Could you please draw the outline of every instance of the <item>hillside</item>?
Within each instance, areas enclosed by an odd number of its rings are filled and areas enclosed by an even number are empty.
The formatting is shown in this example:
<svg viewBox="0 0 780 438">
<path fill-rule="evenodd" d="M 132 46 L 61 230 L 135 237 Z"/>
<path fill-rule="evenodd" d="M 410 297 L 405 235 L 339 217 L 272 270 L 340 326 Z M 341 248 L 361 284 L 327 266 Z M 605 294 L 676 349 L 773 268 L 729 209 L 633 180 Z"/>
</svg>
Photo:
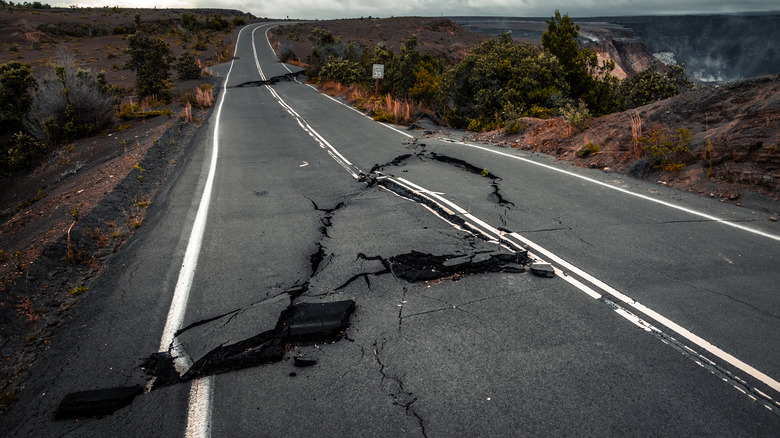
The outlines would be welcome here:
<svg viewBox="0 0 780 438">
<path fill-rule="evenodd" d="M 182 106 L 201 85 L 217 84 L 220 78 L 209 75 L 207 67 L 199 79 L 170 82 L 174 98 L 172 103 L 154 108 L 160 115 L 153 117 L 114 118 L 113 124 L 99 134 L 59 145 L 45 155 L 37 167 L 13 173 L 0 179 L 0 358 L 0 414 L 8 408 L 24 384 L 25 372 L 69 313 L 69 309 L 81 300 L 90 298 L 90 280 L 103 273 L 106 258 L 119 251 L 133 233 L 142 231 L 148 207 L 154 203 L 155 194 L 176 171 L 176 164 L 185 157 L 209 109 L 196 106 L 187 114 Z M 174 56 L 195 49 L 203 66 L 208 66 L 227 60 L 232 51 L 234 27 L 229 25 L 225 31 L 187 32 L 182 29 L 182 15 L 189 11 L 201 23 L 216 15 L 251 20 L 251 15 L 236 11 L 102 8 L 98 9 L 35 9 L 4 6 L 0 11 L 0 65 L 14 60 L 30 64 L 35 77 L 48 73 L 55 61 L 63 55 L 74 59 L 78 68 L 96 72 L 105 70 L 107 82 L 122 94 L 123 105 L 133 100 L 134 72 L 127 68 L 126 36 L 139 27 L 166 40 Z"/>
<path fill-rule="evenodd" d="M 632 110 L 590 120 L 581 130 L 560 119 L 524 119 L 525 127 L 522 133 L 506 136 L 499 132 L 470 135 L 475 139 L 548 154 L 571 161 L 578 166 L 605 169 L 647 179 L 702 195 L 740 203 L 764 210 L 776 218 L 780 209 L 776 202 L 780 197 L 780 75 L 772 75 L 709 87 L 701 86 L 696 90 Z M 632 116 L 638 117 L 642 136 L 657 130 L 670 135 L 680 128 L 691 130 L 690 151 L 678 154 L 672 159 L 684 169 L 671 171 L 653 167 L 649 152 L 635 149 Z M 589 142 L 597 151 L 585 153 Z"/>
</svg>

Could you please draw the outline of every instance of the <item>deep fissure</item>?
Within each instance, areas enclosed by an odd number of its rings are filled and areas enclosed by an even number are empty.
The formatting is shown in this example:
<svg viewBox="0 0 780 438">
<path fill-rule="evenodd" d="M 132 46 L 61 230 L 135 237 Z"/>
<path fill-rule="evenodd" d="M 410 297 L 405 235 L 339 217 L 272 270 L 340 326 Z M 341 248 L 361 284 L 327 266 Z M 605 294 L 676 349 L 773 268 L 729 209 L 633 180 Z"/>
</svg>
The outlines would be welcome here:
<svg viewBox="0 0 780 438">
<path fill-rule="evenodd" d="M 327 256 L 322 240 L 329 237 L 328 233 L 334 214 L 347 204 L 341 202 L 332 208 L 321 208 L 315 201 L 310 199 L 315 210 L 322 213 L 319 241 L 315 243 L 315 250 L 309 257 L 311 268 L 309 279 L 295 285 L 285 292 L 290 296 L 290 303 L 280 315 L 274 328 L 229 345 L 218 345 L 193 363 L 186 372 L 180 374 L 174 365 L 173 349 L 149 355 L 140 365 L 152 382 L 151 390 L 186 382 L 206 376 L 224 373 L 283 360 L 287 345 L 298 344 L 335 342 L 344 336 L 356 304 L 352 299 L 327 303 L 296 303 L 297 299 L 309 290 L 310 280 L 318 274 Z M 524 272 L 524 265 L 528 260 L 527 253 L 499 250 L 490 252 L 473 252 L 468 254 L 436 255 L 414 251 L 389 257 L 358 255 L 356 259 L 380 261 L 384 269 L 356 274 L 334 290 L 341 290 L 362 277 L 371 289 L 369 277 L 388 274 L 411 283 L 487 272 Z M 465 229 L 465 221 L 461 217 L 447 212 L 436 203 L 377 173 L 385 167 L 398 166 L 414 156 L 428 158 L 449 164 L 492 180 L 493 191 L 490 196 L 492 201 L 505 206 L 513 205 L 500 195 L 497 183 L 500 179 L 485 169 L 480 169 L 462 160 L 432 153 L 424 154 L 405 154 L 383 165 L 376 164 L 368 177 L 363 175 L 362 181 L 370 188 L 377 184 L 400 196 L 425 205 L 451 223 Z M 130 404 L 143 390 L 141 385 L 70 393 L 63 399 L 55 414 L 56 419 L 109 415 Z M 411 407 L 416 400 L 412 393 L 404 391 L 402 381 L 386 375 L 375 348 L 375 353 L 383 378 L 395 381 L 398 391 L 390 392 L 395 404 L 405 409 L 407 413 L 416 417 L 425 436 L 423 420 Z M 176 337 L 193 328 L 239 314 L 243 309 L 238 309 L 195 322 L 176 331 Z M 298 73 L 292 73 L 267 80 L 241 84 L 235 87 L 268 85 L 283 80 L 293 80 Z M 306 359 L 296 357 L 295 366 L 310 366 L 315 364 Z M 400 310 L 399 315 L 399 329 L 402 321 Z M 486 240 L 485 236 L 474 235 Z"/>
<path fill-rule="evenodd" d="M 300 75 L 304 74 L 304 70 L 300 70 L 295 72 L 287 73 L 283 75 L 275 76 L 266 80 L 249 81 L 236 85 L 226 87 L 229 88 L 257 87 L 261 86 L 272 85 L 279 83 L 281 81 L 285 81 L 290 82 L 295 80 Z"/>
</svg>

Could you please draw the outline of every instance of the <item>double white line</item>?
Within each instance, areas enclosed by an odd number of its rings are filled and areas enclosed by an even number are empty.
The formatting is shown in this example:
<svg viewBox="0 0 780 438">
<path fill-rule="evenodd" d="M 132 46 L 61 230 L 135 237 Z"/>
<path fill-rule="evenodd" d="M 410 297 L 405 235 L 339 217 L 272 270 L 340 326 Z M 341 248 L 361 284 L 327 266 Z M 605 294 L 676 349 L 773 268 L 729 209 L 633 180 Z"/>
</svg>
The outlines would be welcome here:
<svg viewBox="0 0 780 438">
<path fill-rule="evenodd" d="M 626 309 L 622 304 L 630 307 L 687 340 L 708 353 L 763 383 L 780 394 L 780 382 L 711 343 L 664 316 L 628 296 L 527 238 L 515 232 L 502 231 L 481 220 L 439 193 L 428 190 L 403 178 L 391 178 L 394 182 L 437 205 L 449 214 L 458 216 L 465 220 L 466 225 L 474 231 L 518 251 L 529 247 L 529 257 L 539 262 L 549 262 L 554 265 L 556 275 L 569 283 L 592 298 L 606 303 L 618 314 L 632 323 L 649 332 L 683 352 L 701 366 L 709 370 L 773 412 L 780 414 L 780 402 L 744 381 L 697 351 L 685 345 L 652 324 Z"/>
</svg>

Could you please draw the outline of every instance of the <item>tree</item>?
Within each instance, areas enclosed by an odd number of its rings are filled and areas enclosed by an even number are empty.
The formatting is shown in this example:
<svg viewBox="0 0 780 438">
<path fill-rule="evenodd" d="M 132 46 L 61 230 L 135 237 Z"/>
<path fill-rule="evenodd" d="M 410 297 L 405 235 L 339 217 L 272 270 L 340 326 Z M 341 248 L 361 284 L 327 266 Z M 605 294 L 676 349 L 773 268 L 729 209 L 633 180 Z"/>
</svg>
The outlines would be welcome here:
<svg viewBox="0 0 780 438">
<path fill-rule="evenodd" d="M 312 48 L 307 60 L 308 66 L 306 74 L 310 77 L 315 77 L 320 75 L 320 71 L 326 60 L 332 55 L 338 56 L 336 45 L 336 40 L 330 31 L 316 26 L 309 35 L 308 39 L 312 44 Z"/>
<path fill-rule="evenodd" d="M 17 61 L 12 61 L 0 66 L 0 135 L 12 133 L 23 129 L 23 117 L 27 112 L 32 101 L 31 92 L 35 85 L 35 81 L 29 64 L 21 63 Z"/>
<path fill-rule="evenodd" d="M 400 56 L 394 58 L 394 62 L 391 61 L 386 67 L 386 74 L 385 79 L 391 87 L 392 94 L 398 98 L 404 98 L 408 97 L 409 90 L 415 85 L 415 72 L 417 65 L 421 58 L 419 51 L 417 51 L 418 40 L 417 36 L 413 34 L 408 37 L 401 46 L 401 52 Z"/>
<path fill-rule="evenodd" d="M 618 109 L 618 100 L 614 88 L 617 81 L 611 74 L 615 63 L 611 61 L 599 64 L 595 51 L 580 48 L 577 43 L 580 27 L 567 15 L 561 16 L 560 12 L 556 9 L 554 17 L 546 21 L 548 28 L 542 35 L 542 45 L 545 51 L 556 57 L 560 63 L 565 73 L 565 78 L 570 90 L 569 97 L 575 101 L 582 99 L 595 115 L 603 115 Z"/>
<path fill-rule="evenodd" d="M 145 33 L 137 33 L 127 37 L 127 51 L 130 56 L 128 67 L 136 73 L 135 87 L 138 97 L 155 96 L 160 99 L 166 101 L 172 96 L 167 83 L 170 76 L 170 68 L 172 60 L 172 54 L 166 42 L 161 37 L 153 37 Z"/>
</svg>

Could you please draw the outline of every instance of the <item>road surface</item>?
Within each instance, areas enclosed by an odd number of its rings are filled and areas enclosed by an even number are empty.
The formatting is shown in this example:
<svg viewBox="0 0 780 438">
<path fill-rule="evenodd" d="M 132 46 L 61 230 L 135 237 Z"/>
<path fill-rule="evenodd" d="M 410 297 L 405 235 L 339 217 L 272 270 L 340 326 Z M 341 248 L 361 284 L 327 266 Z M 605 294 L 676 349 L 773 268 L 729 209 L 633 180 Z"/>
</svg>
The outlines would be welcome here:
<svg viewBox="0 0 780 438">
<path fill-rule="evenodd" d="M 36 365 L 15 409 L 1 420 L 9 436 L 180 436 L 197 437 L 290 436 L 776 436 L 780 426 L 780 293 L 780 228 L 763 214 L 602 171 L 575 168 L 547 157 L 381 124 L 304 84 L 294 68 L 278 62 L 267 41 L 268 24 L 246 26 L 237 34 L 236 59 L 218 70 L 224 80 L 216 106 L 193 149 L 151 208 L 143 231 L 123 248 Z"/>
</svg>

